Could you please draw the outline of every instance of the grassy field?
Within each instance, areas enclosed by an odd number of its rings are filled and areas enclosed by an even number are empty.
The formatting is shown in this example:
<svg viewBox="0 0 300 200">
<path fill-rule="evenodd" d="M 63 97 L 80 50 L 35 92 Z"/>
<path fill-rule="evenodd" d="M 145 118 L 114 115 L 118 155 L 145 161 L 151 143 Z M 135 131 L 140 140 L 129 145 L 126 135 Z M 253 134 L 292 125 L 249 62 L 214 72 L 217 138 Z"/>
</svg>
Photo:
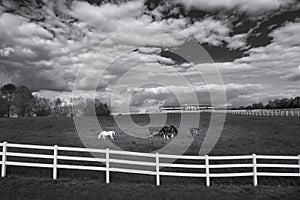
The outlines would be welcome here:
<svg viewBox="0 0 300 200">
<path fill-rule="evenodd" d="M 299 198 L 300 192 L 300 187 L 290 186 L 262 186 L 254 187 L 250 185 L 239 186 L 231 185 L 221 185 L 213 186 L 209 188 L 200 186 L 195 184 L 185 185 L 180 184 L 172 185 L 166 185 L 157 187 L 149 184 L 137 184 L 133 183 L 129 184 L 123 183 L 112 183 L 108 185 L 96 180 L 65 180 L 53 181 L 48 179 L 44 179 L 11 177 L 10 178 L 0 179 L 1 200 L 22 199 L 40 200 L 49 199 L 62 200 L 66 199 L 79 200 L 83 199 L 88 200 L 96 199 L 131 200 L 150 199 L 157 200 L 161 200 L 198 199 L 210 199 L 227 200 L 225 199 L 236 200 L 244 199 L 251 200 L 294 200 Z"/>
<path fill-rule="evenodd" d="M 251 154 L 255 153 L 259 154 L 282 155 L 296 155 L 300 154 L 300 120 L 296 117 L 269 117 L 239 116 L 227 115 L 224 127 L 221 136 L 216 145 L 209 155 L 230 155 Z M 82 140 L 89 141 L 91 145 L 97 147 L 98 140 L 96 139 L 99 132 L 96 127 L 88 127 L 85 131 L 84 139 L 79 137 L 72 118 L 64 117 L 48 117 L 44 118 L 38 118 L 8 119 L 0 118 L 0 141 L 7 141 L 13 143 L 23 143 L 47 145 L 74 146 L 83 147 Z M 115 130 L 117 134 L 115 141 L 116 145 L 126 150 L 148 152 L 160 148 L 170 141 L 159 138 L 147 139 L 129 136 L 117 127 L 112 117 L 106 118 L 99 118 L 100 124 L 108 130 Z M 149 123 L 149 117 L 146 115 L 132 116 L 137 124 L 146 126 L 138 133 L 134 133 L 143 136 L 147 136 L 148 132 L 147 124 Z M 199 125 L 202 132 L 206 132 L 210 121 L 210 114 L 204 114 L 201 118 Z M 189 150 L 186 154 L 197 154 L 202 138 L 196 138 Z M 180 122 L 180 116 L 174 115 L 169 115 L 166 124 L 174 124 L 176 127 Z M 127 130 L 134 132 L 136 129 L 130 129 L 130 123 Z M 186 133 L 189 130 L 190 126 L 186 125 Z M 188 132 L 187 137 L 193 137 Z M 85 118 L 88 124 L 89 118 Z M 193 120 L 192 114 L 190 119 Z"/>
<path fill-rule="evenodd" d="M 243 178 L 212 179 L 212 188 L 205 188 L 205 179 L 165 177 L 161 177 L 162 187 L 154 187 L 155 177 L 150 176 L 115 173 L 111 175 L 111 185 L 104 185 L 105 177 L 104 172 L 95 172 L 74 170 L 59 170 L 59 181 L 50 180 L 52 169 L 39 169 L 9 166 L 7 170 L 8 178 L 0 179 L 0 191 L 1 199 L 35 199 L 32 197 L 39 197 L 38 199 L 101 199 L 154 199 L 199 199 L 239 199 L 243 198 L 252 199 L 295 199 L 299 193 L 300 182 L 298 178 L 271 178 L 259 177 L 259 188 L 252 187 L 252 177 Z M 220 138 L 209 155 L 241 155 L 253 153 L 271 155 L 300 155 L 300 120 L 296 117 L 270 117 L 238 116 L 228 115 Z M 0 119 L 0 142 L 5 141 L 13 143 L 21 143 L 49 145 L 72 146 L 83 147 L 82 139 L 96 149 L 99 142 L 96 138 L 98 133 L 97 127 L 88 126 L 84 135 L 79 137 L 72 118 L 47 117 L 45 118 Z M 115 140 L 115 144 L 125 150 L 144 152 L 149 152 L 161 148 L 170 141 L 159 138 L 141 138 L 130 136 L 119 129 L 112 117 L 98 118 L 102 127 L 109 130 L 115 130 L 117 134 Z M 210 114 L 203 114 L 199 123 L 203 136 L 195 138 L 193 142 L 185 154 L 197 155 L 210 121 Z M 129 123 L 127 131 L 134 132 L 134 134 L 146 137 L 148 133 L 147 126 L 150 119 L 148 115 L 131 116 L 137 124 L 145 127 L 137 130 L 131 128 Z M 180 122 L 180 115 L 168 115 L 166 124 L 178 126 Z M 187 123 L 185 133 L 191 128 Z M 85 123 L 89 123 L 90 118 L 85 118 Z M 297 173 L 298 169 L 288 171 Z M 185 137 L 193 137 L 187 133 Z M 175 144 L 180 148 L 181 143 Z M 123 115 L 117 117 L 122 120 Z M 193 115 L 189 115 L 192 121 Z M 12 188 L 20 188 L 13 191 Z"/>
</svg>

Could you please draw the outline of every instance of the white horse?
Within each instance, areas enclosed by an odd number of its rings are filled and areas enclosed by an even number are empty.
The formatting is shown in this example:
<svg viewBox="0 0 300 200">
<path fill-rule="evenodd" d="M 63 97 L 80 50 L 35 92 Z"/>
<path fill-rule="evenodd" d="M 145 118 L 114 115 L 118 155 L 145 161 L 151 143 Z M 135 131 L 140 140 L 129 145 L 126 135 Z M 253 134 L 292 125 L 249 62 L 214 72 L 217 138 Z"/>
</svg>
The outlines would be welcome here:
<svg viewBox="0 0 300 200">
<path fill-rule="evenodd" d="M 114 137 L 113 136 L 115 135 L 115 131 L 101 131 L 99 135 L 98 136 L 98 140 L 102 139 L 105 140 L 109 135 L 111 139 L 114 140 Z"/>
</svg>

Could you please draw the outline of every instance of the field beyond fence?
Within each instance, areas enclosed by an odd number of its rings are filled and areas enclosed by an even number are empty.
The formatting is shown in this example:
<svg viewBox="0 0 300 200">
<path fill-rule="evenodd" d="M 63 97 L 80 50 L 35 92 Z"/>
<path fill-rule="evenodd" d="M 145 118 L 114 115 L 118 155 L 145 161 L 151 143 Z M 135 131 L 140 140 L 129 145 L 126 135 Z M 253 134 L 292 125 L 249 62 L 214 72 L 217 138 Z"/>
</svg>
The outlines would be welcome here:
<svg viewBox="0 0 300 200">
<path fill-rule="evenodd" d="M 52 169 L 53 180 L 58 179 L 58 169 L 65 169 L 82 170 L 103 171 L 106 175 L 106 183 L 110 183 L 110 173 L 115 172 L 151 175 L 156 177 L 156 185 L 160 185 L 160 176 L 187 177 L 204 178 L 206 182 L 206 186 L 210 186 L 210 179 L 215 178 L 244 177 L 253 177 L 253 185 L 257 186 L 259 177 L 267 176 L 274 177 L 300 177 L 300 155 L 296 156 L 278 156 L 258 155 L 254 154 L 250 155 L 232 156 L 208 156 L 172 155 L 168 154 L 132 152 L 106 149 L 93 149 L 73 147 L 51 146 L 20 144 L 16 144 L 4 142 L 0 144 L 2 148 L 1 157 L 2 155 L 1 166 L 1 177 L 5 177 L 7 167 L 12 166 L 25 167 L 48 168 Z M 88 156 L 68 156 L 62 155 L 59 153 L 66 152 L 97 153 L 103 156 L 98 158 Z M 181 164 L 162 162 L 163 159 L 169 159 L 201 161 L 203 164 Z M 118 159 L 111 158 L 112 155 L 128 155 L 138 157 L 150 158 L 147 162 L 138 160 Z M 123 165 L 144 166 L 152 167 L 154 170 L 143 170 L 134 168 L 110 167 L 114 163 L 118 163 Z M 35 159 L 46 159 L 51 161 L 46 163 L 23 161 L 13 161 L 8 158 L 12 157 Z M 204 173 L 193 173 L 181 172 L 169 170 L 165 170 L 166 168 L 197 169 L 203 169 Z M 66 161 L 64 160 L 80 162 L 86 161 L 101 164 L 98 166 L 91 166 L 80 164 L 62 164 L 58 161 Z M 17 149 L 46 150 L 51 153 L 46 154 L 26 153 L 16 151 Z M 249 170 L 236 173 L 227 173 L 214 171 L 225 169 L 232 169 L 235 168 L 245 168 Z M 284 168 L 297 170 L 299 172 L 271 172 L 263 170 L 262 169 L 280 169 Z M 230 161 L 242 161 L 244 162 L 231 164 L 221 162 Z M 280 163 L 268 163 L 272 160 L 280 160 Z M 289 160 L 295 163 L 284 163 Z M 218 164 L 213 164 L 214 161 L 219 161 Z M 13 148 L 14 151 L 8 151 Z"/>
</svg>

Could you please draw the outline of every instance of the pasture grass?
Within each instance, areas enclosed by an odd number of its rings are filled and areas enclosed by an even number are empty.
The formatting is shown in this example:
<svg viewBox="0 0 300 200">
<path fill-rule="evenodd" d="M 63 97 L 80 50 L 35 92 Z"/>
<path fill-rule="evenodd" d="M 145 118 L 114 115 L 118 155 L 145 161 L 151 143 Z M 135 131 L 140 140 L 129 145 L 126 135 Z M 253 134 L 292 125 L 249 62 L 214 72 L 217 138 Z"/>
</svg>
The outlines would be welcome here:
<svg viewBox="0 0 300 200">
<path fill-rule="evenodd" d="M 161 187 L 155 187 L 155 176 L 138 175 L 119 173 L 111 173 L 111 184 L 105 185 L 105 172 L 101 172 L 77 170 L 58 170 L 58 181 L 49 180 L 52 176 L 52 169 L 44 169 L 7 166 L 8 177 L 0 180 L 0 195 L 1 199 L 217 199 L 298 199 L 300 183 L 300 178 L 259 177 L 259 188 L 252 187 L 252 177 L 230 178 L 215 178 L 211 179 L 212 188 L 206 188 L 204 178 L 161 177 Z M 296 117 L 272 117 L 238 116 L 228 115 L 220 138 L 214 148 L 209 155 L 249 155 L 254 153 L 269 155 L 300 155 L 300 120 Z M 43 145 L 51 145 L 83 147 L 82 139 L 78 134 L 72 118 L 66 117 L 46 117 L 43 118 L 0 119 L 0 142 L 5 141 L 12 143 L 23 143 Z M 115 130 L 117 134 L 115 144 L 126 150 L 144 152 L 150 152 L 163 146 L 170 142 L 161 138 L 143 139 L 128 136 L 118 128 L 112 117 L 98 118 L 101 125 L 109 130 Z M 203 141 L 203 137 L 197 137 L 184 154 L 197 155 Z M 86 131 L 86 139 L 97 146 L 97 129 L 89 126 Z M 202 115 L 199 126 L 203 133 L 207 130 L 210 120 L 210 114 Z M 138 125 L 145 126 L 149 123 L 149 115 L 131 116 Z M 180 121 L 178 115 L 169 115 L 166 125 L 174 124 L 176 126 Z M 146 126 L 141 132 L 135 132 L 135 134 L 147 135 L 148 131 Z M 282 169 L 281 172 L 292 172 L 297 173 L 299 169 Z M 191 161 L 181 160 L 181 163 L 188 163 Z M 187 169 L 186 173 L 194 171 Z M 223 172 L 235 172 L 229 170 Z M 186 126 L 187 130 L 192 127 Z M 273 171 L 275 169 L 264 169 Z M 41 159 L 37 160 L 47 162 Z M 243 171 L 248 169 L 239 169 Z"/>
<path fill-rule="evenodd" d="M 296 155 L 300 154 L 300 121 L 298 117 L 268 117 L 246 116 L 239 116 L 227 115 L 222 133 L 217 143 L 209 155 L 248 155 L 253 153 L 271 155 Z M 14 118 L 8 119 L 4 118 L 0 118 L 0 142 L 5 141 L 13 143 L 23 143 L 45 145 L 74 146 L 79 147 L 84 147 L 82 140 L 89 141 L 96 147 L 99 142 L 96 140 L 98 133 L 97 127 L 88 127 L 85 131 L 85 135 L 78 135 L 73 119 L 69 117 L 44 117 L 39 118 Z M 101 126 L 109 130 L 115 130 L 117 134 L 115 144 L 125 150 L 144 152 L 149 152 L 162 147 L 170 141 L 159 138 L 145 139 L 129 136 L 119 129 L 112 117 L 101 117 L 99 120 Z M 146 126 L 145 128 L 136 133 L 134 127 L 130 131 L 142 136 L 147 136 L 148 132 L 147 126 L 149 119 L 148 115 L 131 116 L 137 124 Z M 210 114 L 203 114 L 199 123 L 199 127 L 204 135 L 207 130 L 210 122 Z M 196 138 L 185 154 L 193 154 L 197 155 L 203 138 Z M 174 124 L 176 127 L 180 122 L 180 115 L 169 115 L 166 124 Z M 88 123 L 90 118 L 84 118 Z M 190 127 L 187 125 L 186 130 L 188 131 Z M 194 119 L 191 114 L 191 121 Z"/>
<path fill-rule="evenodd" d="M 22 199 L 42 200 L 46 199 L 49 200 L 53 199 L 57 200 L 64 199 L 69 199 L 78 200 L 84 199 L 88 200 L 99 199 L 106 199 L 122 200 L 126 199 L 135 200 L 153 199 L 158 200 L 162 199 L 166 200 L 193 199 L 205 199 L 227 199 L 236 200 L 243 199 L 254 200 L 270 199 L 274 200 L 281 199 L 290 200 L 298 199 L 300 192 L 300 186 L 262 186 L 254 187 L 251 185 L 244 185 L 240 186 L 232 185 L 217 185 L 209 187 L 201 186 L 195 184 L 183 185 L 179 183 L 164 185 L 157 187 L 150 184 L 139 184 L 133 183 L 129 184 L 123 183 L 116 183 L 106 184 L 101 181 L 95 180 L 77 180 L 63 179 L 55 181 L 49 179 L 37 178 L 28 178 L 12 176 L 11 177 L 0 179 L 1 200 Z"/>
</svg>

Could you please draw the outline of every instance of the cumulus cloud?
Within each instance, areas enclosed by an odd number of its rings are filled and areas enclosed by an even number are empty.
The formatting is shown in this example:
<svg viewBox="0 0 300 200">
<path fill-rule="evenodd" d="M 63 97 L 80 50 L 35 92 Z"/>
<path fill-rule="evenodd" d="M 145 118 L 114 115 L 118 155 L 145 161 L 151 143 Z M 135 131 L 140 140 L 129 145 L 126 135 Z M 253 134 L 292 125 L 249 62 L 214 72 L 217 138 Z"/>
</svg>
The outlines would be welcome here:
<svg viewBox="0 0 300 200">
<path fill-rule="evenodd" d="M 56 95 L 61 92 L 65 96 L 69 95 L 77 78 L 77 87 L 83 97 L 85 92 L 91 94 L 96 87 L 105 98 L 109 98 L 116 85 L 122 88 L 114 100 L 115 105 L 124 106 L 124 95 L 129 92 L 135 91 L 132 98 L 132 107 L 156 105 L 162 103 L 176 103 L 178 99 L 173 91 L 178 92 L 180 97 L 188 104 L 191 100 L 191 90 L 196 91 L 197 98 L 202 102 L 210 102 L 208 90 L 219 92 L 223 86 L 217 83 L 203 84 L 201 75 L 213 76 L 216 68 L 223 76 L 229 103 L 235 105 L 239 102 L 247 102 L 257 98 L 261 94 L 267 90 L 266 83 L 273 84 L 281 78 L 285 81 L 294 82 L 298 80 L 299 56 L 300 50 L 298 36 L 299 30 L 299 21 L 288 22 L 270 33 L 271 44 L 253 49 L 247 42 L 247 38 L 251 32 L 235 34 L 232 19 L 207 15 L 195 20 L 185 16 L 180 9 L 170 2 L 165 5 L 160 5 L 152 10 L 148 10 L 144 1 L 137 1 L 133 0 L 116 3 L 103 2 L 99 5 L 94 5 L 84 1 L 55 1 L 47 3 L 36 9 L 34 3 L 29 3 L 31 7 L 19 9 L 16 2 L 5 6 L 17 10 L 13 13 L 6 12 L 6 8 L 0 6 L 0 78 L 21 85 L 25 85 L 37 91 L 42 90 L 42 94 L 50 96 L 51 90 Z M 210 64 L 204 63 L 178 63 L 171 58 L 162 55 L 164 51 L 171 51 L 187 43 L 192 39 L 196 40 L 199 44 L 203 44 L 217 48 L 225 48 L 229 51 L 246 51 L 247 56 L 231 62 Z M 237 10 L 243 13 L 254 14 L 275 10 L 288 5 L 295 1 L 289 0 L 285 1 L 277 0 L 271 2 L 267 0 L 241 1 L 228 0 L 220 1 L 190 1 L 180 1 L 185 7 L 209 11 L 216 10 Z M 163 79 L 164 87 L 151 87 L 135 90 L 135 83 L 151 82 L 158 83 Z M 193 85 L 192 89 L 178 81 L 179 76 L 186 78 Z M 169 11 L 178 17 L 165 17 Z M 274 93 L 278 94 L 284 89 L 280 86 Z M 124 76 L 128 78 L 122 82 L 118 83 Z M 295 89 L 290 91 L 290 96 Z"/>
<path fill-rule="evenodd" d="M 247 95 L 249 96 L 262 91 L 269 87 L 265 85 L 255 84 L 237 84 L 231 83 L 223 85 L 215 84 L 205 84 L 202 82 L 195 82 L 192 87 L 182 86 L 176 86 L 172 85 L 167 87 L 161 86 L 156 86 L 148 88 L 142 88 L 135 90 L 132 96 L 131 101 L 131 105 L 140 107 L 149 106 L 149 102 L 152 102 L 151 106 L 156 105 L 168 105 L 175 103 L 188 104 L 195 103 L 210 104 L 210 92 L 221 92 L 225 89 L 227 96 L 227 105 L 237 106 L 236 102 L 242 103 L 239 100 L 243 99 L 244 103 L 247 103 L 253 101 L 253 98 L 248 99 L 247 102 L 242 98 Z M 191 97 L 194 93 L 196 95 L 199 102 L 191 102 Z M 213 105 L 217 107 L 221 107 L 225 105 Z"/>
<path fill-rule="evenodd" d="M 300 81 L 300 66 L 297 67 L 297 68 L 290 70 L 291 71 L 287 74 L 283 76 L 281 76 L 281 78 L 292 81 L 297 82 L 295 81 Z"/>
<path fill-rule="evenodd" d="M 280 45 L 287 47 L 300 46 L 299 36 L 300 35 L 296 34 L 300 32 L 300 22 L 295 22 L 293 23 L 289 22 L 291 23 L 286 23 L 284 26 L 277 29 L 270 33 L 270 36 L 273 37 L 273 42 Z"/>
<path fill-rule="evenodd" d="M 246 42 L 248 35 L 249 34 L 238 34 L 236 35 L 235 35 L 231 37 L 228 37 L 224 40 L 228 43 L 227 47 L 230 49 L 236 50 L 237 49 L 247 49 L 251 47 L 246 43 L 248 42 Z"/>
<path fill-rule="evenodd" d="M 231 22 L 227 20 L 217 20 L 210 17 L 208 18 L 204 18 L 204 19 L 200 21 L 196 21 L 195 23 L 187 25 L 187 28 L 183 29 L 182 29 L 180 33 L 189 37 L 191 37 L 202 44 L 205 43 L 209 44 L 213 46 L 221 46 L 225 43 L 229 49 L 234 49 L 232 50 L 240 49 L 244 49 L 248 48 L 248 46 L 246 40 L 248 36 L 248 33 L 232 35 L 230 35 L 233 31 L 232 32 Z"/>
<path fill-rule="evenodd" d="M 53 59 L 52 53 L 59 50 L 62 46 L 54 39 L 52 34 L 47 30 L 35 23 L 30 22 L 30 20 L 26 18 L 8 13 L 5 13 L 0 16 L 0 57 L 1 55 L 0 64 L 0 68 L 4 70 L 9 77 L 17 84 L 23 85 L 27 85 L 34 90 L 37 90 L 43 88 L 59 90 L 70 89 L 67 82 L 64 81 L 65 73 L 55 74 L 59 72 L 55 70 L 53 66 L 49 67 L 38 61 Z M 57 78 L 61 76 L 61 79 Z"/>
<path fill-rule="evenodd" d="M 107 3 L 100 6 L 95 6 L 88 3 L 89 2 L 73 1 L 72 6 L 70 13 L 74 18 L 78 19 L 82 22 L 86 23 L 92 26 L 97 27 L 100 31 L 111 32 L 117 30 L 121 31 L 123 29 L 131 23 L 132 27 L 136 26 L 135 22 L 139 22 L 133 20 L 134 18 L 142 15 L 144 5 L 144 1 L 132 1 L 125 3 L 118 4 L 120 5 Z"/>
<path fill-rule="evenodd" d="M 100 71 L 121 54 L 137 47 L 140 51 L 129 54 L 129 58 L 123 60 L 111 67 L 110 72 L 113 76 L 120 74 L 130 68 L 143 63 L 159 63 L 163 65 L 175 64 L 171 59 L 160 56 L 161 48 L 181 46 L 190 37 L 196 38 L 199 42 L 214 45 L 220 45 L 224 37 L 228 38 L 229 28 L 226 23 L 207 18 L 198 23 L 188 25 L 190 20 L 183 18 L 173 19 L 173 18 L 154 21 L 150 15 L 144 14 L 144 5 L 142 1 L 135 1 L 117 4 L 105 3 L 99 6 L 92 5 L 86 2 L 74 1 L 68 9 L 62 2 L 58 5 L 50 3 L 42 8 L 40 13 L 46 20 L 38 23 L 21 16 L 7 13 L 0 16 L 1 40 L 4 46 L 1 50 L 1 55 L 6 58 L 1 59 L 2 68 L 10 72 L 17 83 L 36 85 L 35 89 L 46 89 L 61 90 L 68 90 L 72 88 L 69 77 L 73 72 L 73 78 L 79 67 L 85 68 L 85 74 L 82 74 L 80 82 L 82 89 L 89 90 L 88 81 L 96 82 L 98 78 L 91 78 Z M 52 76 L 45 75 L 45 84 L 35 84 L 42 81 L 43 74 L 56 74 L 59 70 L 62 74 L 50 80 Z M 25 70 L 33 74 L 30 82 L 20 77 L 20 74 L 29 74 Z M 105 81 L 101 83 L 101 87 L 105 87 L 109 82 Z M 214 32 L 217 34 L 205 39 L 209 34 Z M 70 17 L 79 20 L 72 23 Z M 46 68 L 48 72 L 40 72 Z M 203 36 L 198 35 L 203 31 Z M 185 36 L 179 35 L 185 32 Z"/>
<path fill-rule="evenodd" d="M 187 28 L 182 31 L 182 33 L 188 35 L 188 36 L 192 36 L 198 41 L 202 43 L 206 42 L 207 43 L 218 46 L 219 45 L 221 45 L 224 38 L 226 36 L 229 34 L 230 30 L 228 26 L 225 22 L 217 20 L 215 20 L 211 18 L 208 18 L 204 20 L 199 22 L 196 22 Z"/>
<path fill-rule="evenodd" d="M 300 62 L 299 54 L 300 52 L 300 45 L 298 37 L 298 33 L 300 29 L 300 22 L 290 22 L 277 29 L 271 32 L 269 36 L 273 38 L 271 43 L 265 46 L 250 49 L 246 52 L 250 55 L 236 60 L 237 62 L 250 64 L 254 69 L 251 73 L 261 76 L 267 74 L 272 75 L 276 74 L 279 79 L 280 75 L 284 75 L 286 70 L 292 69 L 298 66 Z"/>
<path fill-rule="evenodd" d="M 195 8 L 208 11 L 223 10 L 231 10 L 236 9 L 241 12 L 249 14 L 262 14 L 262 13 L 276 10 L 280 9 L 280 8 L 291 4 L 297 1 L 292 0 L 250 0 L 252 1 L 246 0 L 221 0 L 223 1 L 216 0 L 212 0 L 208 1 L 204 0 L 178 0 L 176 1 L 182 4 L 188 9 Z"/>
<path fill-rule="evenodd" d="M 6 48 L 0 49 L 0 56 L 6 57 L 10 55 L 10 53 L 14 51 L 14 49 L 10 47 L 8 47 Z"/>
</svg>

